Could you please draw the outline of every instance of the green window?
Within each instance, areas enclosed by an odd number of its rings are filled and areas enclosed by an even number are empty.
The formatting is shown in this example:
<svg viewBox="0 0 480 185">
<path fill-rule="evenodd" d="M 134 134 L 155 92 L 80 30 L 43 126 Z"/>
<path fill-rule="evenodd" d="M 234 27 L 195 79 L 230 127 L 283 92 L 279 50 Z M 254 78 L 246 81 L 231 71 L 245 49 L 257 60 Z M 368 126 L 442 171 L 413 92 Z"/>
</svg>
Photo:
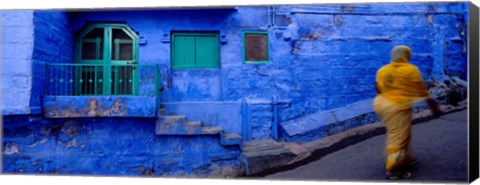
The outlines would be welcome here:
<svg viewBox="0 0 480 185">
<path fill-rule="evenodd" d="M 90 24 L 77 35 L 76 40 L 75 64 L 72 69 L 75 76 L 74 85 L 74 95 L 134 95 L 138 94 L 138 73 L 136 64 L 138 64 L 138 35 L 125 24 Z"/>
<path fill-rule="evenodd" d="M 243 55 L 243 61 L 244 63 L 255 64 L 264 64 L 268 63 L 269 59 L 268 33 L 269 32 L 263 31 L 244 31 L 243 34 L 243 49 L 242 47 Z"/>
<path fill-rule="evenodd" d="M 220 68 L 220 57 L 219 34 L 215 33 L 197 32 L 198 33 L 190 32 L 173 32 L 172 35 L 171 53 L 172 63 L 172 69 L 184 69 L 207 68 Z"/>
</svg>

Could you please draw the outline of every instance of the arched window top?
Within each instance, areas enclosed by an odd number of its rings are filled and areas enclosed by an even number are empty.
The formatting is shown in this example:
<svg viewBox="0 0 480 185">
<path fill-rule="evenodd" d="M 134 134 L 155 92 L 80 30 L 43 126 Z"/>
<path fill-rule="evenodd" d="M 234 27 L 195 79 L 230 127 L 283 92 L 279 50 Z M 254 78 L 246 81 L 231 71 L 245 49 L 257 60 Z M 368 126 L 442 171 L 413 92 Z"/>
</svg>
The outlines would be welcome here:
<svg viewBox="0 0 480 185">
<path fill-rule="evenodd" d="M 112 24 L 108 23 L 92 23 L 94 24 L 89 24 L 81 30 L 77 36 L 78 49 L 77 52 L 79 57 L 77 61 L 81 63 L 89 62 L 112 61 L 138 61 L 138 36 L 128 25 L 116 23 Z"/>
<path fill-rule="evenodd" d="M 127 35 L 128 34 L 132 39 L 138 39 L 138 37 L 137 33 L 130 28 L 127 24 L 115 23 L 89 23 L 88 25 L 83 27 L 80 31 L 79 37 L 83 37 L 93 30 L 97 28 L 110 28 L 123 29 Z"/>
</svg>

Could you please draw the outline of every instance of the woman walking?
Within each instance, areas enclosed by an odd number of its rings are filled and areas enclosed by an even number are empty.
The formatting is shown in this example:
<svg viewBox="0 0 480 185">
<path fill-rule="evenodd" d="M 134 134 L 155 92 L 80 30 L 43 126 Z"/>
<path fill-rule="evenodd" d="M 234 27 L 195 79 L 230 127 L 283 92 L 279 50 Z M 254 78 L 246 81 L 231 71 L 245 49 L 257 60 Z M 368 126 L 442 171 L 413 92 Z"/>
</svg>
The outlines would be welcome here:
<svg viewBox="0 0 480 185">
<path fill-rule="evenodd" d="M 376 86 L 377 94 L 373 103 L 375 112 L 383 121 L 387 130 L 386 155 L 386 175 L 388 179 L 407 178 L 412 175 L 406 168 L 413 160 L 412 152 L 410 148 L 412 117 L 412 105 L 415 101 L 426 100 L 432 110 L 434 116 L 439 116 L 441 112 L 435 102 L 431 99 L 427 88 L 417 67 L 413 64 L 409 64 L 409 60 L 411 55 L 411 49 L 406 46 L 397 46 L 391 50 L 391 62 L 378 70 L 376 78 Z"/>
</svg>

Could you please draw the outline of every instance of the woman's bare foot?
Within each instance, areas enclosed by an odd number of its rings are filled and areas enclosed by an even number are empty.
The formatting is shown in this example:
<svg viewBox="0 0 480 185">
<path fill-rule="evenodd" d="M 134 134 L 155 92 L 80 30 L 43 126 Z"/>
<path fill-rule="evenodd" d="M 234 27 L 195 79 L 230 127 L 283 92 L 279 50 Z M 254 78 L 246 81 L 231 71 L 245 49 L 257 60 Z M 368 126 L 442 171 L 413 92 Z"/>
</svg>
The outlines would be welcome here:
<svg viewBox="0 0 480 185">
<path fill-rule="evenodd" d="M 410 172 L 406 171 L 399 171 L 393 172 L 387 171 L 386 174 L 387 179 L 393 180 L 400 179 L 406 179 L 410 178 L 412 174 Z"/>
</svg>

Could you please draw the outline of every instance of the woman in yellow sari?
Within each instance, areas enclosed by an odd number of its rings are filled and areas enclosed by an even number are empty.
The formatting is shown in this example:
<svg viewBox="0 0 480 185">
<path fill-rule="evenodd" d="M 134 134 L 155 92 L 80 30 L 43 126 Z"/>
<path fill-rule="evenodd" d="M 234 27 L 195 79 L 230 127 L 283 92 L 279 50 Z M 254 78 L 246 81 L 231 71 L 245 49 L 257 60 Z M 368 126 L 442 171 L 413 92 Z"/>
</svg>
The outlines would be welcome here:
<svg viewBox="0 0 480 185">
<path fill-rule="evenodd" d="M 377 94 L 373 103 L 375 112 L 383 121 L 385 125 L 387 133 L 386 152 L 386 174 L 388 179 L 406 178 L 410 177 L 411 173 L 407 171 L 406 167 L 411 163 L 413 159 L 410 147 L 412 118 L 412 104 L 417 101 L 422 100 L 426 100 L 433 112 L 434 116 L 438 116 L 441 112 L 435 102 L 431 99 L 426 86 L 417 67 L 408 63 L 411 55 L 411 51 L 409 47 L 405 46 L 398 46 L 392 49 L 391 56 L 391 62 L 378 70 L 376 78 L 376 86 Z"/>
</svg>

